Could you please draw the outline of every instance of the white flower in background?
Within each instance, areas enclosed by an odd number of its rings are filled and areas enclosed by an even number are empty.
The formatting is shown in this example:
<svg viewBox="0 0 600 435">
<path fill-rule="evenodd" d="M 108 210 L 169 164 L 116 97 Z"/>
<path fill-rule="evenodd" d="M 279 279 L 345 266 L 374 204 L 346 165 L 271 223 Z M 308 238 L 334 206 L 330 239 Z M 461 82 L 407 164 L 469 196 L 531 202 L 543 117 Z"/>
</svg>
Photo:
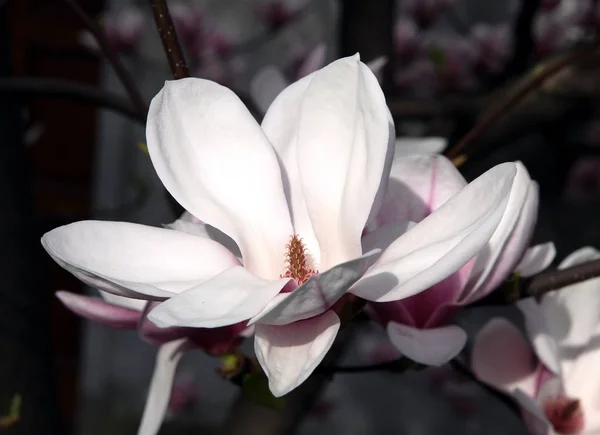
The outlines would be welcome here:
<svg viewBox="0 0 600 435">
<path fill-rule="evenodd" d="M 510 322 L 500 318 L 493 319 L 478 333 L 473 347 L 472 360 L 473 371 L 483 381 L 513 396 L 522 408 L 525 421 L 533 435 L 552 435 L 569 434 L 594 435 L 600 432 L 600 278 L 578 283 L 544 295 L 539 303 L 531 298 L 520 301 L 518 305 L 525 317 L 529 343 Z M 600 253 L 589 246 L 574 252 L 561 263 L 559 270 L 600 258 Z"/>
<path fill-rule="evenodd" d="M 121 222 L 82 221 L 58 228 L 44 235 L 42 242 L 49 254 L 61 265 L 87 284 L 116 295 L 165 301 L 149 313 L 149 319 L 161 327 L 216 328 L 248 320 L 255 325 L 255 351 L 274 395 L 281 396 L 298 386 L 311 374 L 331 347 L 341 323 L 335 305 L 349 290 L 361 297 L 381 302 L 404 298 L 420 292 L 458 270 L 484 247 L 501 222 L 518 173 L 514 163 L 500 164 L 472 182 L 431 215 L 407 231 L 405 224 L 383 227 L 360 239 L 368 218 L 375 215 L 384 196 L 392 160 L 395 137 L 385 99 L 375 76 L 355 55 L 337 61 L 289 86 L 271 104 L 262 124 L 258 125 L 233 92 L 210 81 L 191 78 L 168 82 L 150 104 L 146 133 L 149 154 L 162 183 L 184 208 L 207 225 L 206 236 Z M 217 241 L 231 238 L 235 244 L 235 253 Z M 384 251 L 369 246 L 388 244 Z"/>
</svg>

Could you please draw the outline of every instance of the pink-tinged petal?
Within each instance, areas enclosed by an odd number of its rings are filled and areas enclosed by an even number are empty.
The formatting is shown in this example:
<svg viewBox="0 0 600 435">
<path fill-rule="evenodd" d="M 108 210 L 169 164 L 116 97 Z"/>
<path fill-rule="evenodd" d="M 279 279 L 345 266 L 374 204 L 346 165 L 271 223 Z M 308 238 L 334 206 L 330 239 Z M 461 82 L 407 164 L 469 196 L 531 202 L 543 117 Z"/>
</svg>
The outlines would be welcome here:
<svg viewBox="0 0 600 435">
<path fill-rule="evenodd" d="M 187 212 L 180 218 L 172 223 L 164 225 L 167 228 L 202 237 L 211 239 L 223 246 L 237 257 L 240 262 L 241 260 L 241 253 L 239 248 L 233 239 L 214 227 L 203 223 Z"/>
<path fill-rule="evenodd" d="M 419 222 L 441 206 L 452 197 L 461 191 L 467 184 L 462 176 L 451 162 L 445 156 L 421 154 L 408 156 L 401 154 L 394 158 L 387 192 L 382 206 L 376 218 L 378 227 L 393 222 Z"/>
<path fill-rule="evenodd" d="M 175 296 L 159 305 L 149 313 L 148 318 L 158 326 L 163 328 L 177 326 L 204 328 L 212 328 L 235 324 L 251 318 L 259 313 L 291 280 L 289 279 L 265 280 L 254 275 L 241 266 L 236 266 L 197 286 Z"/>
<path fill-rule="evenodd" d="M 550 242 L 536 245 L 528 249 L 518 265 L 517 264 L 516 271 L 523 277 L 530 277 L 539 273 L 548 268 L 553 261 L 556 255 L 556 249 L 554 243 Z"/>
<path fill-rule="evenodd" d="M 520 389 L 517 388 L 513 393 L 513 397 L 522 409 L 523 419 L 531 435 L 556 435 L 541 406 L 536 400 Z"/>
<path fill-rule="evenodd" d="M 98 291 L 103 300 L 108 303 L 116 306 L 126 308 L 140 312 L 144 310 L 148 301 L 144 300 L 136 299 L 129 298 L 116 295 L 102 291 Z"/>
<path fill-rule="evenodd" d="M 401 138 L 397 138 L 395 144 L 395 152 L 396 156 L 404 155 L 423 154 L 441 154 L 447 147 L 448 139 L 441 137 L 410 137 L 405 137 Z"/>
<path fill-rule="evenodd" d="M 549 331 L 557 340 L 559 348 L 579 348 L 591 342 L 600 328 L 600 277 L 578 283 L 544 295 L 541 301 L 541 306 L 548 324 Z M 559 265 L 559 269 L 563 269 L 590 261 L 600 259 L 600 253 L 592 248 L 586 247 L 574 252 Z"/>
<path fill-rule="evenodd" d="M 183 207 L 205 223 L 215 227 L 235 240 L 241 250 L 245 266 L 257 275 L 268 279 L 279 275 L 284 266 L 284 251 L 292 230 L 277 157 L 269 141 L 251 115 L 234 93 L 216 83 L 201 79 L 188 78 L 167 82 L 150 104 L 146 132 L 149 153 L 155 169 L 166 188 Z"/>
<path fill-rule="evenodd" d="M 250 320 L 249 324 L 259 323 L 273 325 L 282 325 L 316 316 L 326 311 L 348 292 L 349 288 L 362 277 L 367 270 L 371 267 L 381 254 L 381 250 L 374 250 L 358 258 L 336 266 L 322 273 L 311 276 L 307 281 L 290 293 L 283 293 L 274 297 L 262 311 Z"/>
<path fill-rule="evenodd" d="M 431 328 L 445 325 L 449 322 L 458 309 L 458 305 L 457 301 L 464 287 L 468 281 L 475 260 L 471 259 L 467 264 L 451 275 L 438 283 L 421 292 L 407 298 L 398 301 L 406 310 L 410 312 L 416 326 L 423 328 Z"/>
<path fill-rule="evenodd" d="M 325 65 L 326 57 L 326 44 L 321 43 L 316 46 L 302 63 L 297 73 L 297 78 L 299 79 L 308 75 L 320 69 Z"/>
<path fill-rule="evenodd" d="M 239 263 L 235 256 L 221 245 L 209 239 L 195 236 L 176 231 L 123 222 L 81 221 L 54 229 L 43 236 L 41 241 L 43 246 L 56 262 L 86 284 L 106 292 L 128 297 L 157 299 L 166 298 L 192 287 Z"/>
<path fill-rule="evenodd" d="M 274 100 L 289 84 L 283 74 L 277 67 L 271 66 L 266 66 L 258 71 L 252 79 L 250 83 L 250 94 L 254 102 L 261 113 L 266 113 Z"/>
<path fill-rule="evenodd" d="M 158 351 L 154 370 L 140 426 L 138 431 L 138 435 L 156 435 L 160 428 L 165 417 L 167 410 L 177 366 L 186 348 L 186 339 L 179 339 L 166 344 L 160 347 Z"/>
<path fill-rule="evenodd" d="M 390 125 L 385 97 L 373 73 L 359 59 L 357 55 L 336 61 L 310 76 L 311 80 L 302 98 L 298 120 L 298 130 L 296 135 L 299 178 L 311 222 L 319 243 L 321 255 L 320 267 L 325 269 L 357 257 L 362 253 L 360 239 L 376 196 L 382 182 L 389 148 Z"/>
<path fill-rule="evenodd" d="M 406 298 L 422 291 L 441 281 L 468 263 L 487 243 L 499 224 L 507 204 L 516 172 L 515 164 L 506 163 L 491 169 L 471 183 L 445 203 L 437 210 L 400 237 L 387 248 L 377 262 L 359 282 L 350 291 L 361 298 L 377 302 L 385 302 Z"/>
<path fill-rule="evenodd" d="M 424 329 L 420 329 L 392 322 L 387 325 L 388 335 L 392 343 L 403 355 L 416 362 L 427 365 L 436 366 L 442 365 L 449 361 L 460 353 L 466 343 L 467 337 L 466 333 L 462 329 L 455 325 L 451 325 L 438 328 Z"/>
<path fill-rule="evenodd" d="M 549 320 L 546 316 L 542 308 L 534 298 L 526 298 L 517 302 L 516 306 L 520 309 L 524 316 L 527 335 L 534 348 L 536 354 L 540 361 L 551 371 L 556 374 L 560 374 L 561 370 L 560 365 L 560 355 L 557 343 L 554 337 L 550 334 L 549 327 Z"/>
<path fill-rule="evenodd" d="M 474 341 L 471 357 L 471 365 L 473 373 L 482 381 L 502 391 L 511 392 L 518 388 L 525 392 L 532 397 L 535 392 L 535 381 L 537 365 L 536 359 L 532 349 L 519 330 L 506 320 L 502 318 L 492 318 L 477 334 Z"/>
<path fill-rule="evenodd" d="M 537 219 L 538 199 L 538 189 L 536 184 L 532 182 L 526 169 L 520 162 L 516 162 L 517 172 L 513 182 L 509 200 L 503 216 L 496 230 L 484 249 L 479 253 L 470 281 L 461 299 L 465 303 L 474 301 L 483 297 L 499 286 L 513 271 L 522 257 L 529 243 Z"/>
<path fill-rule="evenodd" d="M 330 310 L 317 317 L 281 326 L 256 324 L 255 351 L 258 360 L 269 380 L 269 387 L 274 396 L 279 397 L 285 395 L 306 380 L 323 359 L 333 343 L 340 326 L 340 321 L 337 315 Z"/>
<path fill-rule="evenodd" d="M 106 302 L 100 298 L 81 295 L 64 291 L 60 291 L 55 294 L 67 308 L 74 313 L 91 321 L 105 325 L 115 329 L 135 329 L 140 318 L 141 314 L 139 311 L 114 305 Z"/>
</svg>

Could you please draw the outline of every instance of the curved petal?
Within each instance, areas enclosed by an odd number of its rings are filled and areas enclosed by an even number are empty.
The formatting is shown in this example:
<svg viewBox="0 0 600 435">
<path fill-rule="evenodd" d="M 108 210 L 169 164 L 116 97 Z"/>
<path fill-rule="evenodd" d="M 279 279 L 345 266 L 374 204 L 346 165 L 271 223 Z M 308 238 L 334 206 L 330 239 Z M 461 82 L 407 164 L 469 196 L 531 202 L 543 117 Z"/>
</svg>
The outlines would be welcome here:
<svg viewBox="0 0 600 435">
<path fill-rule="evenodd" d="M 400 155 L 395 157 L 391 170 L 388 188 L 383 204 L 376 218 L 377 227 L 393 222 L 419 222 L 441 206 L 452 197 L 461 191 L 468 184 L 452 163 L 442 155 Z"/>
<path fill-rule="evenodd" d="M 149 313 L 147 318 L 161 328 L 179 326 L 209 328 L 230 325 L 246 320 L 258 314 L 267 304 L 274 297 L 286 286 L 290 279 L 264 280 L 252 274 L 241 266 L 236 266 L 224 272 L 210 280 L 175 296 L 159 305 Z"/>
<path fill-rule="evenodd" d="M 536 184 L 532 182 L 526 169 L 520 162 L 516 162 L 517 172 L 513 182 L 509 200 L 499 225 L 487 244 L 486 248 L 479 253 L 470 281 L 467 285 L 461 298 L 462 302 L 471 302 L 481 298 L 488 294 L 510 275 L 522 257 L 531 238 L 537 218 L 538 201 L 538 189 Z"/>
<path fill-rule="evenodd" d="M 326 311 L 340 299 L 356 281 L 360 279 L 379 257 L 381 250 L 374 250 L 358 258 L 336 266 L 322 273 L 314 275 L 299 287 L 289 293 L 283 293 L 276 296 L 260 313 L 250 320 L 249 324 L 259 323 L 273 325 L 282 325 L 316 316 Z"/>
<path fill-rule="evenodd" d="M 284 249 L 292 231 L 276 154 L 265 135 L 236 95 L 228 89 L 207 80 L 187 78 L 168 82 L 150 103 L 146 132 L 149 153 L 155 169 L 166 188 L 185 209 L 204 222 L 217 228 L 233 238 L 241 249 L 245 266 L 260 277 L 267 278 L 278 276 L 284 265 Z"/>
<path fill-rule="evenodd" d="M 526 332 L 538 358 L 549 370 L 556 374 L 561 374 L 559 350 L 556 341 L 552 336 L 548 328 L 548 321 L 540 305 L 536 302 L 534 298 L 528 298 L 518 301 L 516 305 L 524 315 Z M 552 319 L 553 323 L 556 320 Z"/>
<path fill-rule="evenodd" d="M 441 137 L 424 137 L 426 138 L 418 137 L 404 137 L 400 138 L 397 138 L 395 142 L 395 153 L 398 157 L 400 155 L 423 154 L 441 154 L 447 147 L 448 139 Z"/>
<path fill-rule="evenodd" d="M 365 299 L 377 302 L 384 302 L 401 299 L 420 292 L 441 281 L 461 268 L 483 248 L 498 226 L 507 204 L 516 170 L 514 164 L 506 163 L 491 169 L 471 183 L 437 210 L 400 237 L 387 248 L 377 262 L 368 272 L 350 291 L 356 295 Z"/>
<path fill-rule="evenodd" d="M 135 298 L 166 298 L 196 285 L 239 263 L 233 254 L 219 244 L 212 240 L 170 230 L 123 222 L 81 221 L 54 229 L 43 236 L 41 242 L 43 246 L 56 262 L 85 283 L 108 293 Z"/>
<path fill-rule="evenodd" d="M 273 66 L 266 66 L 258 71 L 254 76 L 250 82 L 250 94 L 254 102 L 261 113 L 266 113 L 271 104 L 280 93 L 288 86 L 288 82 L 281 71 L 277 68 Z"/>
<path fill-rule="evenodd" d="M 553 242 L 549 242 L 536 245 L 528 249 L 515 270 L 523 277 L 530 277 L 539 273 L 548 268 L 553 261 L 556 255 L 556 249 Z"/>
<path fill-rule="evenodd" d="M 522 409 L 523 413 L 523 419 L 529 431 L 533 435 L 556 435 L 552 428 L 552 426 L 538 402 L 521 389 L 517 388 L 513 393 L 513 397 Z"/>
<path fill-rule="evenodd" d="M 459 354 L 466 344 L 467 336 L 463 329 L 455 325 L 451 325 L 437 328 L 425 329 L 420 329 L 393 322 L 390 322 L 387 326 L 387 330 L 389 338 L 392 343 L 402 354 L 414 361 L 423 364 L 433 366 L 441 366 L 452 359 Z"/>
<path fill-rule="evenodd" d="M 471 357 L 471 367 L 474 374 L 482 381 L 496 388 L 509 393 L 518 388 L 524 391 L 532 398 L 535 393 L 535 379 L 537 363 L 532 349 L 519 330 L 506 320 L 502 318 L 497 317 L 490 320 L 477 334 L 474 341 Z"/>
<path fill-rule="evenodd" d="M 361 241 L 363 252 L 366 252 L 375 249 L 385 250 L 399 237 L 414 227 L 416 223 L 409 221 L 404 222 L 392 222 L 376 228 L 365 235 Z"/>
<path fill-rule="evenodd" d="M 279 397 L 288 393 L 306 380 L 323 359 L 331 347 L 334 341 L 340 326 L 340 321 L 338 317 L 333 311 L 329 310 L 319 316 L 282 326 L 256 324 L 255 343 L 255 353 L 260 364 L 269 379 L 269 387 L 274 396 Z"/>
<path fill-rule="evenodd" d="M 81 295 L 64 291 L 59 291 L 55 294 L 67 308 L 74 313 L 91 321 L 99 323 L 115 329 L 135 329 L 140 318 L 141 314 L 139 311 L 122 307 L 105 302 L 100 298 Z"/>
<path fill-rule="evenodd" d="M 297 152 L 299 179 L 311 222 L 319 243 L 321 254 L 321 268 L 326 269 L 361 255 L 360 238 L 380 186 L 388 152 L 389 127 L 388 110 L 383 93 L 374 75 L 359 59 L 357 55 L 336 61 L 310 76 L 311 80 L 302 98 L 298 119 L 297 142 Z"/>
<path fill-rule="evenodd" d="M 144 300 L 136 299 L 129 298 L 116 295 L 102 291 L 98 291 L 103 300 L 110 304 L 121 307 L 141 312 L 143 311 L 148 301 Z"/>
<path fill-rule="evenodd" d="M 138 435 L 155 435 L 158 433 L 166 414 L 171 395 L 174 378 L 177 366 L 186 348 L 186 339 L 180 339 L 168 343 L 161 346 L 158 351 L 154 370 L 140 426 L 138 430 Z"/>
<path fill-rule="evenodd" d="M 213 226 L 208 225 L 203 223 L 197 219 L 182 216 L 180 219 L 178 219 L 172 223 L 164 225 L 166 228 L 211 239 L 223 246 L 237 257 L 240 262 L 242 261 L 241 257 L 242 255 L 238 246 L 233 239 Z"/>
</svg>

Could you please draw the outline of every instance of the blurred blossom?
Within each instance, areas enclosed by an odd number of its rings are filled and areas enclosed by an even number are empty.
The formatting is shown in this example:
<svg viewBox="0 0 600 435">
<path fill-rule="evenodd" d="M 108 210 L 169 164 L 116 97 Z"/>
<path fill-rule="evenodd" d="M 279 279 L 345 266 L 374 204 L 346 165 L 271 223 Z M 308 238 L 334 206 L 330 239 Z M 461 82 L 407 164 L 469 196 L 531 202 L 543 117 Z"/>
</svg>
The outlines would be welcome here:
<svg viewBox="0 0 600 435">
<path fill-rule="evenodd" d="M 473 372 L 478 378 L 501 391 L 512 396 L 522 409 L 523 417 L 532 435 L 548 435 L 569 434 L 592 435 L 600 432 L 600 414 L 598 410 L 598 393 L 600 389 L 600 351 L 598 344 L 600 329 L 600 278 L 580 282 L 561 289 L 544 294 L 539 301 L 529 298 L 521 300 L 516 304 L 524 314 L 527 338 L 514 326 L 504 318 L 493 318 L 478 333 L 474 341 L 471 359 Z M 569 255 L 558 267 L 562 269 L 599 259 L 600 253 L 591 247 L 584 247 Z"/>
<path fill-rule="evenodd" d="M 394 42 L 396 54 L 403 60 L 410 59 L 415 55 L 418 48 L 418 30 L 416 24 L 412 20 L 403 17 L 396 21 L 394 29 Z"/>
<path fill-rule="evenodd" d="M 554 10 L 555 8 L 559 6 L 562 0 L 541 0 L 540 3 L 540 10 L 545 11 L 545 12 Z"/>
<path fill-rule="evenodd" d="M 557 7 L 549 11 L 542 11 L 535 17 L 533 28 L 534 39 L 536 44 L 536 56 L 544 56 L 564 48 L 576 41 L 581 39 L 586 22 L 593 21 L 593 15 L 595 10 L 591 9 L 591 5 L 590 0 L 561 0 Z"/>
<path fill-rule="evenodd" d="M 503 68 L 512 49 L 511 32 L 510 28 L 508 24 L 493 25 L 482 23 L 478 23 L 471 30 L 471 38 L 477 51 L 477 66 L 487 73 L 499 73 Z"/>
<path fill-rule="evenodd" d="M 180 1 L 178 2 L 169 2 L 169 9 L 176 30 L 179 38 L 186 47 L 191 47 L 195 44 L 199 43 L 201 39 L 199 36 L 203 34 L 202 11 L 198 2 L 192 3 Z"/>
<path fill-rule="evenodd" d="M 308 0 L 253 0 L 252 5 L 256 13 L 267 25 L 269 27 L 273 29 L 281 27 L 291 20 L 295 14 L 299 12 L 308 2 Z"/>
<path fill-rule="evenodd" d="M 596 200 L 600 199 L 600 156 L 586 156 L 575 161 L 571 168 L 567 177 L 565 192 L 565 196 L 568 200 L 577 201 L 583 201 Z"/>
<path fill-rule="evenodd" d="M 146 18 L 140 9 L 133 7 L 126 7 L 114 12 L 110 12 L 104 16 L 102 22 L 105 34 L 108 40 L 117 51 L 128 54 L 135 53 L 139 47 L 140 40 L 146 24 Z"/>
<path fill-rule="evenodd" d="M 199 387 L 192 374 L 185 374 L 183 375 L 179 375 L 174 382 L 168 406 L 168 416 L 172 417 L 190 410 L 199 399 L 200 395 L 198 391 Z"/>
<path fill-rule="evenodd" d="M 403 0 L 400 4 L 404 11 L 421 27 L 429 27 L 454 4 L 454 0 Z"/>
<path fill-rule="evenodd" d="M 406 66 L 399 68 L 395 74 L 394 78 L 397 86 L 408 95 L 415 98 L 430 98 L 434 96 L 438 90 L 437 73 L 436 67 L 432 60 L 427 58 L 422 58 Z"/>
</svg>

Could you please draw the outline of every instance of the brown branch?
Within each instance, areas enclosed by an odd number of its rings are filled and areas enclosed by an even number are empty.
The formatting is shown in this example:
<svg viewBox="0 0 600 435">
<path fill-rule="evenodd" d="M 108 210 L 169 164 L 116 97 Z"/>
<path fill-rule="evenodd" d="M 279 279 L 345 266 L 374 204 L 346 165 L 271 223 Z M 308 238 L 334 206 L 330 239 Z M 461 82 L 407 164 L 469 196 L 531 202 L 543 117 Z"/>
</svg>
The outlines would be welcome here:
<svg viewBox="0 0 600 435">
<path fill-rule="evenodd" d="M 99 27 L 86 13 L 75 0 L 63 0 L 66 5 L 75 13 L 84 24 L 87 29 L 93 34 L 102 52 L 110 62 L 127 93 L 133 105 L 139 113 L 145 117 L 147 113 L 147 106 L 143 97 L 133 77 L 121 62 L 117 54 L 104 34 Z"/>
<path fill-rule="evenodd" d="M 174 78 L 179 79 L 189 77 L 188 69 L 174 25 L 165 0 L 150 0 L 157 29 Z"/>
<path fill-rule="evenodd" d="M 568 66 L 572 65 L 588 57 L 598 48 L 598 43 L 583 46 L 569 52 L 555 60 L 534 69 L 509 96 L 498 104 L 487 111 L 479 123 L 472 129 L 453 147 L 447 152 L 447 156 L 451 158 L 457 157 L 466 145 L 489 128 L 508 113 L 526 97 L 539 88 L 549 79 L 555 76 L 562 71 Z"/>
<path fill-rule="evenodd" d="M 532 296 L 539 298 L 545 293 L 594 278 L 600 277 L 600 259 L 577 265 L 564 269 L 544 272 L 534 277 L 529 280 L 525 280 L 522 293 L 525 297 Z"/>
</svg>

